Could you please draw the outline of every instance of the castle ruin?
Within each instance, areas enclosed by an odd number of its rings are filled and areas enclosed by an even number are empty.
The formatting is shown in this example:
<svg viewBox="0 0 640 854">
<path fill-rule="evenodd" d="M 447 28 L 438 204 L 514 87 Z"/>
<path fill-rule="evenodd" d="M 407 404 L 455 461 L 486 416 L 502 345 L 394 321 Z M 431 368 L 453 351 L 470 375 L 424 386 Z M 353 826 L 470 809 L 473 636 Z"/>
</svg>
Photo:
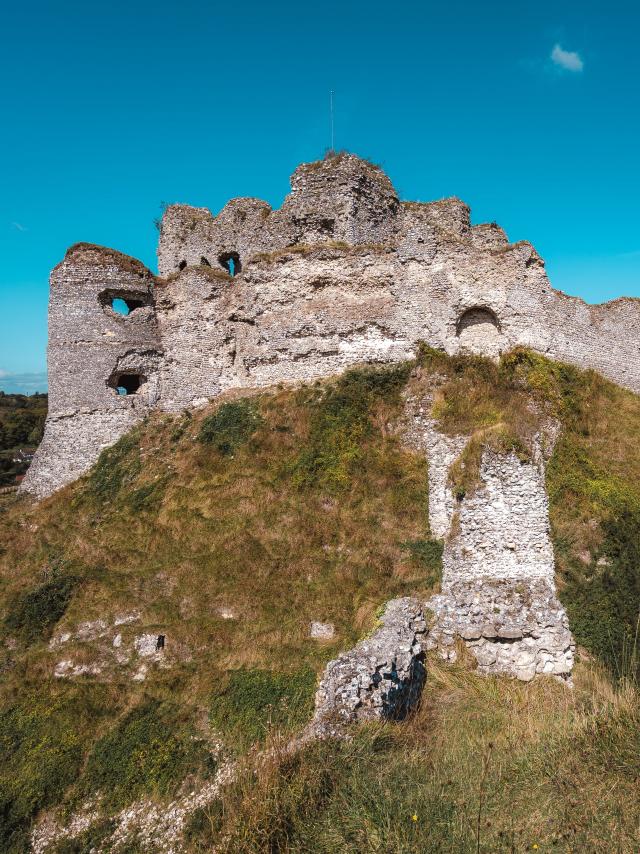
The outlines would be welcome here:
<svg viewBox="0 0 640 854">
<path fill-rule="evenodd" d="M 281 382 L 306 381 L 337 373 L 353 364 L 390 362 L 412 358 L 420 341 L 451 354 L 466 351 L 495 357 L 519 344 L 559 360 L 594 369 L 619 384 L 640 392 L 640 301 L 624 298 L 594 307 L 551 288 L 541 258 L 528 242 L 511 243 L 496 223 L 471 226 L 469 207 L 455 197 L 428 203 L 401 202 L 387 176 L 378 168 L 350 154 L 298 166 L 291 180 L 291 191 L 278 211 L 258 199 L 232 199 L 216 217 L 207 209 L 174 204 L 165 210 L 160 229 L 157 277 L 136 260 L 110 249 L 87 244 L 73 245 L 51 275 L 49 314 L 49 411 L 44 438 L 21 489 L 42 498 L 86 472 L 100 454 L 153 408 L 173 412 L 200 405 L 230 388 L 259 388 Z"/>
<path fill-rule="evenodd" d="M 401 202 L 382 170 L 349 154 L 299 166 L 291 180 L 292 189 L 279 211 L 256 199 L 234 199 L 216 216 L 204 209 L 172 204 L 161 221 L 157 277 L 136 260 L 109 249 L 87 244 L 75 244 L 52 273 L 49 312 L 49 411 L 44 438 L 21 489 L 43 498 L 87 471 L 101 453 L 153 409 L 175 412 L 202 405 L 229 389 L 252 389 L 331 376 L 355 364 L 392 362 L 414 358 L 420 341 L 453 355 L 468 352 L 496 358 L 518 345 L 599 373 L 622 386 L 640 393 L 640 300 L 623 298 L 594 307 L 551 288 L 541 258 L 528 242 L 511 243 L 496 223 L 471 226 L 469 208 L 456 197 L 429 203 Z M 409 423 L 406 439 L 428 457 L 430 529 L 444 544 L 442 591 L 425 604 L 433 616 L 424 643 L 450 661 L 456 656 L 456 641 L 462 637 L 482 673 L 500 673 L 526 680 L 543 673 L 570 680 L 575 648 L 565 613 L 556 595 L 544 469 L 560 425 L 543 424 L 530 461 L 485 449 L 476 492 L 458 501 L 450 490 L 449 471 L 471 437 L 439 434 L 428 397 L 405 401 Z M 367 684 L 372 706 L 383 702 L 360 672 L 370 666 L 372 644 L 331 664 L 320 695 L 347 697 L 355 709 Z M 402 600 L 390 610 L 388 635 L 396 637 L 396 614 L 421 614 L 421 604 Z M 413 621 L 410 628 L 412 656 L 405 663 L 408 680 L 421 654 Z"/>
</svg>

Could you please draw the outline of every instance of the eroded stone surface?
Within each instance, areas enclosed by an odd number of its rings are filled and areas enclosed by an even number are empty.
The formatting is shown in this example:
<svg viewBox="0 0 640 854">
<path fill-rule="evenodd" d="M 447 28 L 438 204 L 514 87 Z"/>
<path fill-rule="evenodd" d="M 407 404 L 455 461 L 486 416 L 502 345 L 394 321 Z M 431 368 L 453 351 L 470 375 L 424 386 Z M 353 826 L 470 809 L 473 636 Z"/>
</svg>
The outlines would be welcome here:
<svg viewBox="0 0 640 854">
<path fill-rule="evenodd" d="M 447 594 L 433 596 L 426 605 L 433 612 L 434 620 L 426 644 L 427 649 L 436 649 L 447 660 L 454 661 L 457 656 L 455 647 L 456 637 L 461 638 L 475 657 L 481 673 L 513 676 L 527 682 L 539 674 L 552 675 L 569 680 L 572 671 L 575 649 L 566 614 L 557 598 L 554 586 L 545 579 L 490 579 L 486 578 L 449 583 Z"/>
<path fill-rule="evenodd" d="M 447 660 L 456 660 L 456 640 L 460 638 L 475 657 L 480 672 L 507 675 L 527 681 L 542 673 L 570 680 L 575 649 L 566 614 L 555 592 L 555 564 L 549 524 L 548 501 L 545 486 L 545 459 L 552 451 L 558 432 L 558 423 L 542 421 L 540 432 L 532 437 L 531 459 L 523 462 L 517 455 L 483 451 L 477 488 L 460 500 L 455 500 L 449 480 L 449 469 L 464 448 L 469 437 L 448 437 L 439 433 L 430 410 L 432 399 L 428 393 L 423 399 L 407 399 L 406 405 L 409 416 L 408 441 L 427 453 L 429 468 L 429 514 L 432 533 L 444 539 L 442 593 L 431 598 L 425 605 L 433 614 L 426 648 L 436 650 Z"/>
<path fill-rule="evenodd" d="M 311 730 L 318 734 L 337 734 L 345 724 L 377 718 L 402 719 L 418 701 L 425 676 L 423 660 L 423 642 L 426 626 L 422 605 L 415 599 L 406 597 L 387 602 L 380 627 L 355 647 L 327 665 L 316 694 L 316 710 Z"/>
<path fill-rule="evenodd" d="M 335 632 L 335 628 L 333 624 L 314 621 L 311 624 L 309 633 L 311 638 L 321 640 L 330 640 L 334 638 Z"/>
<path fill-rule="evenodd" d="M 114 442 L 154 408 L 176 412 L 201 405 L 229 388 L 256 388 L 332 375 L 361 362 L 389 362 L 411 358 L 421 340 L 450 354 L 471 351 L 495 357 L 518 344 L 582 367 L 591 367 L 623 386 L 640 392 L 640 300 L 621 299 L 595 307 L 551 289 L 542 260 L 529 243 L 509 243 L 503 231 L 494 224 L 471 226 L 469 208 L 456 198 L 427 203 L 400 202 L 388 178 L 375 167 L 350 154 L 299 167 L 292 178 L 292 191 L 278 211 L 255 199 L 234 199 L 215 217 L 208 210 L 179 205 L 169 207 L 163 218 L 158 253 L 160 278 L 133 259 L 109 249 L 82 244 L 72 247 L 51 275 L 49 318 L 49 413 L 44 438 L 21 489 L 45 496 L 89 469 L 104 447 Z M 110 307 L 113 298 L 125 298 L 134 309 L 121 317 Z M 117 394 L 122 382 L 132 393 Z"/>
<path fill-rule="evenodd" d="M 446 545 L 443 556 L 443 592 L 448 592 L 451 584 L 463 580 L 470 581 L 482 578 L 522 581 L 537 579 L 554 580 L 554 558 L 549 526 L 548 500 L 545 488 L 543 467 L 533 462 L 523 462 L 513 453 L 502 456 L 486 449 L 482 458 L 479 488 L 459 502 L 456 510 L 458 518 L 457 533 Z"/>
</svg>

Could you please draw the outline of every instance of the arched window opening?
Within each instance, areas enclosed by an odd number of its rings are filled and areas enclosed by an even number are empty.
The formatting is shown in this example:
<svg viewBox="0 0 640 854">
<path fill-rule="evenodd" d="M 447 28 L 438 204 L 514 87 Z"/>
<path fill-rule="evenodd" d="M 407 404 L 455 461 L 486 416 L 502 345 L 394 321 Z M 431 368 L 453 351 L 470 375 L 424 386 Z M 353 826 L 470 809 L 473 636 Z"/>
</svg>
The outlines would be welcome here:
<svg viewBox="0 0 640 854">
<path fill-rule="evenodd" d="M 181 260 L 178 265 L 178 267 L 179 271 L 183 271 L 187 266 L 187 261 L 185 260 Z"/>
<path fill-rule="evenodd" d="M 115 387 L 117 394 L 123 396 L 135 394 L 138 392 L 145 379 L 141 374 L 128 374 L 119 374 L 115 379 Z"/>
<path fill-rule="evenodd" d="M 115 313 L 123 316 L 127 316 L 136 309 L 143 307 L 146 303 L 142 300 L 117 297 L 112 299 L 111 303 L 111 307 Z"/>
<path fill-rule="evenodd" d="M 489 308 L 485 306 L 474 306 L 463 312 L 458 319 L 456 326 L 456 335 L 459 340 L 461 350 L 480 355 L 495 357 L 499 356 L 502 349 L 503 340 L 501 327 L 497 315 Z"/>
<path fill-rule="evenodd" d="M 209 261 L 205 256 L 201 256 L 201 265 L 209 267 L 211 267 L 211 265 Z"/>
<path fill-rule="evenodd" d="M 236 252 L 226 252 L 228 253 L 223 253 L 219 256 L 218 261 L 220 264 L 232 277 L 238 275 L 241 271 L 241 266 L 239 254 Z"/>
</svg>

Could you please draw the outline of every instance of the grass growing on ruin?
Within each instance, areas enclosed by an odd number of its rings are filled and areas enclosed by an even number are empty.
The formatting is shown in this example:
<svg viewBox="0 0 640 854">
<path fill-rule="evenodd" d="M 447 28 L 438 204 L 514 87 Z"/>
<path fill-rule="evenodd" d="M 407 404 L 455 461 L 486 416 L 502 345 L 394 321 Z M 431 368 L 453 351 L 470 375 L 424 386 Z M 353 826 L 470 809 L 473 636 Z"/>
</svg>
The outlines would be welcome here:
<svg viewBox="0 0 640 854">
<path fill-rule="evenodd" d="M 313 712 L 313 700 L 317 682 L 313 669 L 307 668 L 285 674 L 256 668 L 233 670 L 227 674 L 223 688 L 216 691 L 212 697 L 210 705 L 210 715 L 211 723 L 217 731 L 231 734 L 235 749 L 248 749 L 254 744 L 262 742 L 274 728 L 281 732 L 293 733 L 301 729 L 311 719 Z"/>
<path fill-rule="evenodd" d="M 546 472 L 560 596 L 568 611 L 572 630 L 578 642 L 621 676 L 639 672 L 640 655 L 640 397 L 617 386 L 592 371 L 583 372 L 574 367 L 550 361 L 534 353 L 520 349 L 503 357 L 499 364 L 478 357 L 450 357 L 425 347 L 420 357 L 423 374 L 415 385 L 432 387 L 434 374 L 439 377 L 434 394 L 434 412 L 441 430 L 450 435 L 471 435 L 471 441 L 452 469 L 452 485 L 459 498 L 478 487 L 481 453 L 488 447 L 503 453 L 511 450 L 524 460 L 530 456 L 533 438 L 544 418 L 558 421 L 561 429 Z"/>
<path fill-rule="evenodd" d="M 433 392 L 441 430 L 475 437 L 453 478 L 460 495 L 477 488 L 480 455 L 486 446 L 528 457 L 541 418 L 556 418 L 564 425 L 546 473 L 560 590 L 577 641 L 629 682 L 635 671 L 633 644 L 640 590 L 640 399 L 597 377 L 520 350 L 496 363 L 468 356 L 452 359 L 425 347 L 415 365 L 350 371 L 336 380 L 249 396 L 229 395 L 204 411 L 172 417 L 157 413 L 106 451 L 88 476 L 36 507 L 12 497 L 0 515 L 0 613 L 4 642 L 0 649 L 0 808 L 3 851 L 23 852 L 32 818 L 42 808 L 64 803 L 71 811 L 91 793 L 102 789 L 104 818 L 139 796 L 173 798 L 188 781 L 208 779 L 215 767 L 217 740 L 237 754 L 264 743 L 275 748 L 308 721 L 317 677 L 327 661 L 371 631 L 379 606 L 396 595 L 426 596 L 438 586 L 443 548 L 429 535 L 426 461 L 402 442 L 403 397 Z M 605 834 L 629 851 L 639 816 L 628 801 L 638 708 L 584 666 L 575 695 L 548 681 L 527 687 L 477 678 L 458 669 L 433 668 L 422 710 L 407 726 L 363 729 L 349 745 L 318 744 L 261 766 L 190 830 L 192 850 L 206 850 L 207 831 L 221 827 L 239 851 L 349 851 L 476 850 L 483 760 L 486 765 L 481 850 L 520 850 L 538 839 L 568 850 L 596 848 Z M 141 633 L 167 636 L 163 666 L 148 658 L 144 681 L 132 680 L 143 662 L 132 646 Z M 98 666 L 98 673 L 68 681 L 51 677 L 57 663 Z M 311 620 L 335 624 L 335 640 L 318 642 L 308 636 Z M 107 625 L 102 634 L 77 637 L 78 625 L 100 619 Z M 586 797 L 602 802 L 599 829 Z M 530 817 L 526 810 L 525 791 L 537 804 Z M 131 622 L 115 624 L 116 617 L 138 612 Z M 118 664 L 115 649 L 128 651 L 129 660 Z M 54 645 L 65 630 L 72 638 Z"/>
<path fill-rule="evenodd" d="M 187 769 L 197 777 L 207 773 L 207 762 L 187 752 L 188 720 L 200 722 L 193 735 L 206 753 L 219 737 L 235 750 L 263 740 L 274 725 L 295 732 L 310 718 L 317 676 L 328 659 L 353 644 L 372 627 L 376 610 L 392 596 L 430 591 L 439 573 L 440 549 L 429 537 L 425 459 L 407 450 L 386 427 L 401 411 L 400 391 L 409 374 L 405 368 L 355 371 L 334 382 L 247 398 L 230 398 L 204 412 L 176 417 L 154 416 L 106 451 L 86 478 L 35 508 L 18 501 L 2 517 L 0 596 L 5 632 L 14 648 L 4 647 L 1 655 L 6 677 L 0 691 L 0 709 L 48 682 L 57 662 L 100 667 L 96 676 L 54 681 L 60 698 L 82 686 L 104 685 L 102 720 L 95 728 L 80 718 L 72 734 L 78 755 L 61 780 L 53 772 L 43 795 L 26 802 L 14 825 L 22 835 L 39 806 L 63 801 L 74 806 L 92 790 L 103 789 L 106 813 L 145 793 L 169 797 L 182 785 Z M 7 737 L 15 779 L 27 784 L 38 750 L 9 720 Z M 164 669 L 151 662 L 143 683 L 131 679 L 143 662 L 133 650 L 133 640 L 143 632 L 166 635 Z M 107 624 L 103 633 L 48 648 L 48 641 L 98 618 Z M 335 641 L 312 641 L 308 631 L 312 620 L 335 624 Z M 130 663 L 118 664 L 113 642 L 118 633 Z M 115 627 L 115 617 L 138 611 L 141 618 Z M 166 717 L 178 698 L 185 715 Z M 41 697 L 46 706 L 50 688 Z"/>
<path fill-rule="evenodd" d="M 636 851 L 640 838 L 636 781 L 640 770 L 640 707 L 633 691 L 615 692 L 598 668 L 579 667 L 574 693 L 550 679 L 527 684 L 477 676 L 461 667 L 450 667 L 432 660 L 420 710 L 405 725 L 368 725 L 354 731 L 354 738 L 348 742 L 320 741 L 292 753 L 274 736 L 271 756 L 257 766 L 252 763 L 224 793 L 221 801 L 193 816 L 189 833 L 189 852 L 209 851 L 214 840 L 228 854 L 298 851 L 326 854 L 370 852 L 405 854 L 409 852 L 504 852 L 538 850 L 578 851 L 597 850 Z"/>
<path fill-rule="evenodd" d="M 145 698 L 128 712 L 91 747 L 82 777 L 81 789 L 85 797 L 90 797 L 97 792 L 102 792 L 106 803 L 110 808 L 122 807 L 144 794 L 162 796 L 175 790 L 177 781 L 181 781 L 189 774 L 211 774 L 215 769 L 215 763 L 207 749 L 207 742 L 196 729 L 189 715 L 190 709 L 185 709 L 170 700 L 162 701 L 156 698 Z"/>
</svg>

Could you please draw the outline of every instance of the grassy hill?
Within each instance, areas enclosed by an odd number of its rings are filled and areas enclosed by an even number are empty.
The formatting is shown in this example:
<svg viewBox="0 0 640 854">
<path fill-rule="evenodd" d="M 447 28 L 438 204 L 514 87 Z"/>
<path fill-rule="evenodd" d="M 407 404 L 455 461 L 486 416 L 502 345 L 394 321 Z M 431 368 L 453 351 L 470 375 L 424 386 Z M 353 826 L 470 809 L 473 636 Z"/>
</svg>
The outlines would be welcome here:
<svg viewBox="0 0 640 854">
<path fill-rule="evenodd" d="M 426 349 L 415 364 L 348 372 L 339 379 L 297 389 L 278 388 L 249 397 L 228 396 L 204 410 L 173 417 L 157 413 L 105 452 L 89 475 L 37 506 L 11 496 L 0 505 L 0 617 L 2 624 L 0 703 L 0 851 L 25 852 L 34 817 L 53 806 L 69 817 L 89 803 L 97 819 L 83 834 L 58 842 L 57 852 L 87 852 L 103 843 L 108 850 L 143 851 L 144 843 L 134 835 L 118 849 L 110 841 L 121 810 L 144 797 L 161 804 L 207 785 L 230 757 L 239 764 L 237 779 L 212 803 L 192 813 L 184 843 L 186 850 L 352 852 L 572 850 L 638 850 L 639 834 L 640 720 L 633 649 L 640 597 L 640 399 L 597 377 L 518 351 L 497 365 L 478 358 L 448 358 Z M 556 417 L 564 425 L 547 472 L 560 593 L 582 652 L 573 692 L 547 679 L 528 685 L 478 677 L 467 663 L 451 669 L 432 661 L 421 708 L 406 724 L 363 727 L 349 743 L 321 742 L 292 753 L 282 747 L 310 718 L 317 677 L 328 660 L 372 630 L 380 605 L 397 595 L 427 596 L 438 587 L 442 546 L 429 532 L 426 460 L 402 443 L 403 393 L 419 394 L 437 373 L 443 380 L 436 404 L 441 429 L 475 436 L 455 474 L 457 490 L 472 489 L 482 445 L 522 448 L 522 438 L 541 417 Z M 337 632 L 332 641 L 309 638 L 310 621 L 333 622 Z"/>
</svg>

